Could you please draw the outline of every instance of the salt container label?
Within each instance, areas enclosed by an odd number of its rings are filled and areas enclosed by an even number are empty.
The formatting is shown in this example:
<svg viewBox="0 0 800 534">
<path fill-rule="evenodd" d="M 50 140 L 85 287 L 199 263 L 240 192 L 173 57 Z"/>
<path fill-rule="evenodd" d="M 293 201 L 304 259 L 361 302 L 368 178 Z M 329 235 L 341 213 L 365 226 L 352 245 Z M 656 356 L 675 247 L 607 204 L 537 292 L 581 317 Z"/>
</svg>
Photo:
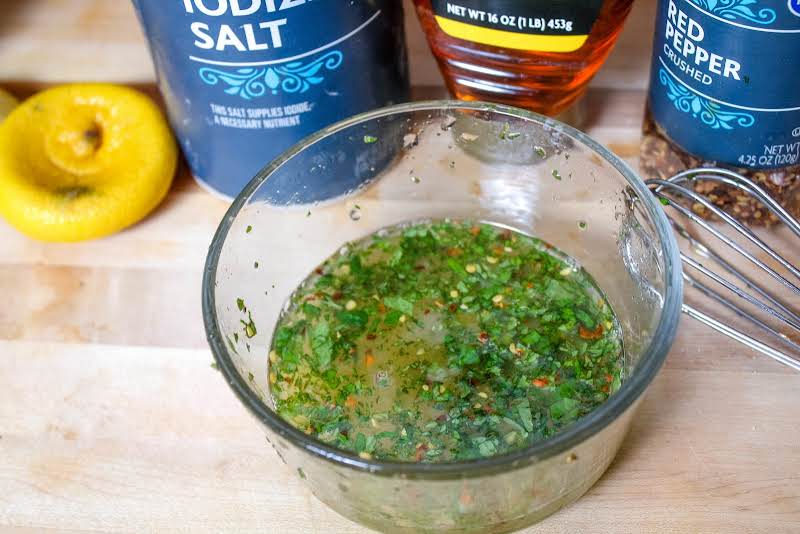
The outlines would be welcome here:
<svg viewBox="0 0 800 534">
<path fill-rule="evenodd" d="M 650 109 L 655 121 L 668 137 L 687 151 L 704 159 L 741 167 L 760 169 L 780 168 L 800 163 L 800 29 L 800 4 L 793 0 L 659 0 L 649 96 Z"/>
<path fill-rule="evenodd" d="M 225 196 L 234 197 L 251 178 L 273 158 L 304 137 L 329 124 L 358 113 L 407 99 L 407 75 L 401 4 L 393 0 L 339 2 L 335 0 L 133 0 L 146 33 L 173 128 L 193 172 L 200 182 Z"/>
</svg>

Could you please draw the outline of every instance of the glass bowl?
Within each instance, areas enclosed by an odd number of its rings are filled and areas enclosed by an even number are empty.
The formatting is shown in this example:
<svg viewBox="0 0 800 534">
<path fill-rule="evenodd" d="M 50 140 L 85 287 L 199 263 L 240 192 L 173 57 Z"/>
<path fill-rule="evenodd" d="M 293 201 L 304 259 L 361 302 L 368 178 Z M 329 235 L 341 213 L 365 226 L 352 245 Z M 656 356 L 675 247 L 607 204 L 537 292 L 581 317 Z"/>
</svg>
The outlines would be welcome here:
<svg viewBox="0 0 800 534">
<path fill-rule="evenodd" d="M 472 102 L 440 101 L 407 104 L 366 113 L 333 125 L 295 145 L 258 174 L 238 196 L 221 223 L 209 251 L 203 283 L 203 311 L 208 340 L 222 374 L 239 399 L 260 422 L 277 454 L 311 489 L 320 500 L 348 518 L 382 531 L 401 532 L 444 530 L 495 532 L 516 529 L 541 519 L 580 497 L 604 472 L 616 454 L 642 396 L 668 353 L 676 330 L 682 297 L 678 249 L 660 204 L 628 166 L 588 136 L 557 121 L 517 108 Z M 621 388 L 597 409 L 551 438 L 507 454 L 472 461 L 445 463 L 409 463 L 368 460 L 323 443 L 291 426 L 274 412 L 268 384 L 268 352 L 277 318 L 292 292 L 314 268 L 348 242 L 401 222 L 443 217 L 489 221 L 541 238 L 578 260 L 592 274 L 618 316 L 623 332 L 626 377 Z"/>
</svg>

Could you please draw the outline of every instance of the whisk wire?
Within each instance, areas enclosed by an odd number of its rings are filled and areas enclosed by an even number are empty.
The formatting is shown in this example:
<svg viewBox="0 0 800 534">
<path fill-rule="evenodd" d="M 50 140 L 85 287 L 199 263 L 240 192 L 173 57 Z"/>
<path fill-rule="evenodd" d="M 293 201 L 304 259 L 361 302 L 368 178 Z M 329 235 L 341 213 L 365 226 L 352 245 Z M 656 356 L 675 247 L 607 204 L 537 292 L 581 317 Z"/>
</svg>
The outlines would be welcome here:
<svg viewBox="0 0 800 534">
<path fill-rule="evenodd" d="M 800 371 L 800 361 L 794 359 L 784 353 L 749 336 L 723 323 L 703 312 L 685 303 L 682 308 L 684 313 L 696 320 L 733 339 L 795 370 Z"/>
<path fill-rule="evenodd" d="M 800 314 L 794 312 L 791 308 L 769 292 L 760 285 L 748 277 L 712 249 L 694 238 L 686 229 L 673 219 L 669 218 L 675 231 L 688 242 L 695 254 L 701 257 L 711 260 L 719 265 L 724 270 L 729 273 L 744 284 L 747 288 L 756 292 L 785 314 L 793 318 L 796 322 L 800 323 Z"/>
<path fill-rule="evenodd" d="M 780 341 L 800 353 L 800 345 L 784 334 L 775 329 L 754 315 L 749 313 L 725 297 L 720 293 L 709 287 L 690 275 L 684 274 L 684 279 L 689 285 L 720 304 L 734 312 L 739 317 L 752 323 L 762 330 L 775 337 Z"/>
<path fill-rule="evenodd" d="M 682 261 L 685 265 L 693 268 L 724 287 L 744 300 L 776 318 L 785 322 L 800 333 L 800 323 L 778 311 L 773 308 L 716 273 L 707 268 L 692 258 L 685 255 L 681 254 Z"/>
<path fill-rule="evenodd" d="M 683 304 L 683 311 L 691 317 L 721 333 L 800 372 L 800 344 L 788 335 L 735 303 L 728 295 L 734 295 L 793 331 L 800 334 L 800 313 L 742 272 L 668 214 L 668 218 L 676 233 L 687 242 L 695 257 L 681 252 L 681 258 L 685 267 L 683 277 L 686 283 L 708 299 L 724 307 L 762 332 L 776 339 L 789 350 L 783 351 L 775 348 L 687 303 Z M 714 225 L 681 202 L 688 200 L 694 205 L 698 204 L 729 226 L 740 236 L 780 265 L 792 278 L 800 281 L 800 270 L 732 216 L 686 185 L 699 181 L 709 181 L 726 185 L 753 197 L 785 224 L 795 236 L 800 237 L 800 223 L 759 186 L 747 178 L 727 169 L 699 168 L 680 172 L 666 180 L 655 179 L 646 181 L 653 193 L 682 216 L 741 256 L 793 294 L 800 295 L 800 287 L 749 251 Z M 724 289 L 726 294 L 704 283 L 692 272 L 714 282 L 716 286 Z M 718 271 L 710 269 L 694 257 L 709 260 L 719 267 Z M 726 274 L 744 285 L 743 289 L 721 273 Z"/>
<path fill-rule="evenodd" d="M 656 189 L 655 194 L 660 198 L 666 199 L 674 209 L 743 256 L 758 267 L 765 271 L 774 279 L 795 293 L 800 294 L 800 288 L 745 249 L 735 241 L 726 236 L 707 221 L 684 206 L 678 203 L 670 201 L 669 197 Z M 649 180 L 647 184 L 658 184 L 674 190 L 680 195 L 701 203 L 716 215 L 731 217 L 727 213 L 712 205 L 705 199 L 698 194 L 684 187 L 662 180 Z M 743 229 L 742 235 L 755 242 L 756 245 L 782 264 L 791 264 L 779 255 L 748 230 L 744 229 L 741 224 L 737 222 L 733 226 L 735 230 Z M 796 275 L 800 280 L 800 271 Z"/>
<path fill-rule="evenodd" d="M 743 191 L 759 201 L 772 212 L 796 235 L 800 238 L 800 222 L 795 218 L 757 184 L 751 180 L 733 171 L 719 168 L 701 167 L 680 172 L 670 177 L 668 181 L 675 183 L 679 183 L 696 180 L 710 181 L 725 184 Z"/>
</svg>

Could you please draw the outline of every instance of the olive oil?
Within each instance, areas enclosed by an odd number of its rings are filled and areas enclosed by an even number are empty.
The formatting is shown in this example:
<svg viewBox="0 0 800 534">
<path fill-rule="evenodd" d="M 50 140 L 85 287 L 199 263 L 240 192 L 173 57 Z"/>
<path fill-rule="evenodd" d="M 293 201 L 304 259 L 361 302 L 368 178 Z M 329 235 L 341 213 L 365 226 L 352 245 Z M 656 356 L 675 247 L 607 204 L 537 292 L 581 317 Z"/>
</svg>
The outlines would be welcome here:
<svg viewBox="0 0 800 534">
<path fill-rule="evenodd" d="M 473 459 L 503 453 L 549 437 L 598 406 L 621 385 L 622 341 L 613 312 L 588 274 L 567 257 L 537 239 L 490 225 L 445 220 L 393 227 L 349 245 L 317 268 L 293 295 L 276 328 L 270 353 L 269 382 L 277 413 L 293 425 L 327 443 L 372 459 L 433 462 Z"/>
</svg>

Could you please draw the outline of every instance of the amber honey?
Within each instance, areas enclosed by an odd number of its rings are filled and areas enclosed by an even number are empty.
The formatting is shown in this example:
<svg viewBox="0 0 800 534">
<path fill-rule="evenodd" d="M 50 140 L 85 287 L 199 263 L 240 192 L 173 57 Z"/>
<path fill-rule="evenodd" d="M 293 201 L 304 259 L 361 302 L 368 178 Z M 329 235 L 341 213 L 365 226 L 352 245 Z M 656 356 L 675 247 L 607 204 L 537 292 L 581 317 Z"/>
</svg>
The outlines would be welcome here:
<svg viewBox="0 0 800 534">
<path fill-rule="evenodd" d="M 451 94 L 460 99 L 498 102 L 525 108 L 551 116 L 559 114 L 577 99 L 608 56 L 616 41 L 631 7 L 632 0 L 563 1 L 559 2 L 470 0 L 451 2 L 443 0 L 414 0 L 421 23 Z"/>
</svg>

